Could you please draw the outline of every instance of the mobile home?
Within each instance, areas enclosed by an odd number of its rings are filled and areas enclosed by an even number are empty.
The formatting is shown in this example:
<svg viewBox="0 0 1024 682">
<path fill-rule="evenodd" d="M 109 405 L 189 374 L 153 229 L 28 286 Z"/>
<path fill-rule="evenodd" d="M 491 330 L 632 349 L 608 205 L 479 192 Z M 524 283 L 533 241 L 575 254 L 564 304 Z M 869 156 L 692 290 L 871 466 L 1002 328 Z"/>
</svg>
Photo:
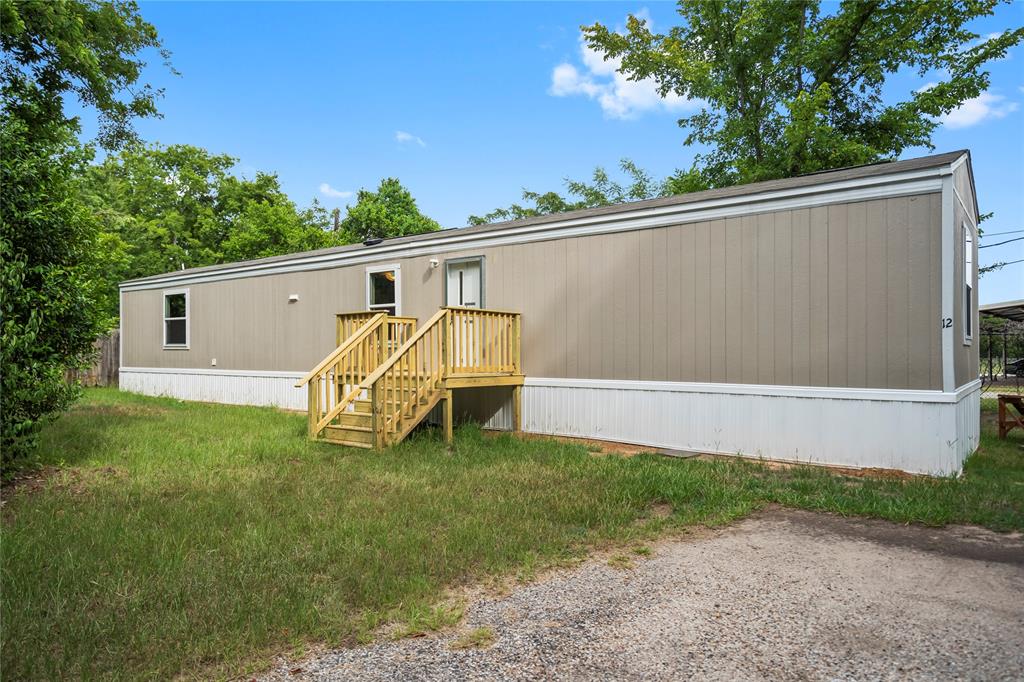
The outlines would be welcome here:
<svg viewBox="0 0 1024 682">
<path fill-rule="evenodd" d="M 423 419 L 473 418 L 492 428 L 616 441 L 660 448 L 852 467 L 878 467 L 933 474 L 957 473 L 978 442 L 980 391 L 977 342 L 977 206 L 969 152 L 963 151 L 671 197 L 250 261 L 185 270 L 121 283 L 121 389 L 202 401 L 278 406 L 309 411 L 310 436 L 372 446 L 396 441 Z"/>
</svg>

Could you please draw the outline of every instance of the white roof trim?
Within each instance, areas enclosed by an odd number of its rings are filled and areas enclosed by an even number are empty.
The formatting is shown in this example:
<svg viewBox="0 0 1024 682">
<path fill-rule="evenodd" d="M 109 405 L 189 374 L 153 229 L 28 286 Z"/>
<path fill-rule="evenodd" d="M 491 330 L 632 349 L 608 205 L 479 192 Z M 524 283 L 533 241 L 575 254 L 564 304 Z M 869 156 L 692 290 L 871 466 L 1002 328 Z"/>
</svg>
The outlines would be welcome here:
<svg viewBox="0 0 1024 682">
<path fill-rule="evenodd" d="M 169 273 L 160 277 L 121 284 L 122 291 L 158 289 L 173 285 L 221 281 L 256 276 L 332 268 L 408 257 L 578 236 L 637 230 L 758 213 L 806 208 L 830 204 L 942 191 L 941 177 L 951 173 L 951 165 L 945 165 L 919 170 L 739 196 L 580 217 L 483 232 L 444 231 L 425 239 L 410 242 L 386 243 L 367 248 L 315 255 L 298 254 L 293 258 L 269 262 L 251 262 L 204 272 Z"/>
</svg>

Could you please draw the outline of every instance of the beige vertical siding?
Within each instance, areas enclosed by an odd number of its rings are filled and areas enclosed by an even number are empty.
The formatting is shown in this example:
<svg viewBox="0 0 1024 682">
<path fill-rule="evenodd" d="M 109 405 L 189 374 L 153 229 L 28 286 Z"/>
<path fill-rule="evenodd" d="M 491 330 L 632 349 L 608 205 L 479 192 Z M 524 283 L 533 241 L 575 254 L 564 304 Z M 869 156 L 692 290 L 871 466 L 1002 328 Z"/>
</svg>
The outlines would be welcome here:
<svg viewBox="0 0 1024 682">
<path fill-rule="evenodd" d="M 942 388 L 939 346 L 939 254 L 941 194 L 916 196 L 771 213 L 630 232 L 554 240 L 435 255 L 442 267 L 430 268 L 430 256 L 401 259 L 402 313 L 426 319 L 443 303 L 445 258 L 484 256 L 487 306 L 523 311 L 523 365 L 528 376 L 549 377 L 924 389 Z M 333 348 L 333 314 L 365 308 L 365 265 L 191 285 L 192 335 L 190 351 L 162 350 L 160 290 L 125 293 L 125 364 L 137 367 L 208 367 L 215 356 L 221 369 L 305 371 Z M 290 293 L 300 294 L 299 303 L 287 304 Z"/>
<path fill-rule="evenodd" d="M 964 163 L 959 166 L 954 172 L 953 177 L 955 189 L 962 199 L 964 204 L 967 206 L 968 212 L 972 219 L 977 222 L 978 217 L 975 213 L 975 197 L 968 164 Z"/>
<path fill-rule="evenodd" d="M 967 165 L 963 164 L 953 173 L 954 185 L 967 207 L 967 211 L 954 196 L 953 216 L 954 242 L 954 275 L 953 282 L 954 320 L 954 383 L 958 387 L 977 379 L 979 375 L 979 343 L 978 330 L 979 318 L 977 310 L 978 294 L 978 282 L 976 274 L 973 279 L 975 309 L 971 313 L 974 317 L 974 337 L 972 341 L 964 341 L 964 268 L 965 264 L 963 227 L 964 221 L 971 223 L 974 219 L 973 202 Z M 977 269 L 978 257 L 978 240 L 975 232 L 974 239 L 974 252 L 975 274 Z"/>
</svg>

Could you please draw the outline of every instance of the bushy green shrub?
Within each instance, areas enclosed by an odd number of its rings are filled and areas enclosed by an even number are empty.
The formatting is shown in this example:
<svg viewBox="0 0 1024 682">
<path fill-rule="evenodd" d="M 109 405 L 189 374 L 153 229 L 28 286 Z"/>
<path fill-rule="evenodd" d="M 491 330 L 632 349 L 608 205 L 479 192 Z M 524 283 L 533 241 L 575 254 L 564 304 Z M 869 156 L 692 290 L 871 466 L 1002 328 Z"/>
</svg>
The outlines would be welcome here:
<svg viewBox="0 0 1024 682">
<path fill-rule="evenodd" d="M 97 233 L 96 222 L 78 197 L 77 179 L 90 153 L 75 141 L 72 127 L 62 122 L 44 122 L 33 116 L 35 110 L 30 85 L 15 107 L 6 96 L 0 118 L 0 322 L 0 444 L 2 471 L 6 475 L 29 458 L 38 430 L 47 417 L 64 410 L 76 396 L 78 388 L 65 380 L 66 369 L 85 363 L 92 354 L 92 342 L 110 321 L 100 313 L 89 272 L 93 263 Z"/>
</svg>

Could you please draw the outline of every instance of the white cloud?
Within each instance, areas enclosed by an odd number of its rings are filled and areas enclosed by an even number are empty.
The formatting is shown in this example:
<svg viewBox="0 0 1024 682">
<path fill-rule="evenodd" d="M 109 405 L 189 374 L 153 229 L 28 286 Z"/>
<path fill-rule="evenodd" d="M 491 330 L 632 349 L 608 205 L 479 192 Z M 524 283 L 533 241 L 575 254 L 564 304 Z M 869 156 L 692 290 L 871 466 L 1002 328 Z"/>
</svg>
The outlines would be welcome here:
<svg viewBox="0 0 1024 682">
<path fill-rule="evenodd" d="M 427 146 L 423 139 L 410 133 L 403 131 L 396 131 L 395 136 L 396 141 L 403 144 L 408 143 L 414 143 L 421 147 L 425 147 Z"/>
<path fill-rule="evenodd" d="M 1002 95 L 985 92 L 977 97 L 967 100 L 957 108 L 940 118 L 941 122 L 950 129 L 959 129 L 974 126 L 987 120 L 1000 119 L 1017 110 L 1019 105 L 1015 102 L 1009 101 Z"/>
<path fill-rule="evenodd" d="M 687 100 L 673 93 L 662 97 L 658 91 L 656 81 L 652 78 L 635 81 L 630 80 L 620 73 L 621 59 L 605 59 L 603 54 L 590 48 L 580 35 L 580 58 L 583 67 L 582 71 L 571 63 L 564 62 L 553 68 L 549 94 L 556 97 L 583 96 L 598 102 L 607 117 L 618 119 L 634 118 L 643 113 L 653 111 L 683 112 L 696 110 L 703 104 L 697 100 Z M 651 26 L 649 15 L 645 9 L 634 15 Z"/>
<path fill-rule="evenodd" d="M 332 187 L 327 183 L 321 183 L 319 187 L 320 193 L 327 197 L 344 199 L 353 196 L 354 192 L 338 190 Z"/>
</svg>

